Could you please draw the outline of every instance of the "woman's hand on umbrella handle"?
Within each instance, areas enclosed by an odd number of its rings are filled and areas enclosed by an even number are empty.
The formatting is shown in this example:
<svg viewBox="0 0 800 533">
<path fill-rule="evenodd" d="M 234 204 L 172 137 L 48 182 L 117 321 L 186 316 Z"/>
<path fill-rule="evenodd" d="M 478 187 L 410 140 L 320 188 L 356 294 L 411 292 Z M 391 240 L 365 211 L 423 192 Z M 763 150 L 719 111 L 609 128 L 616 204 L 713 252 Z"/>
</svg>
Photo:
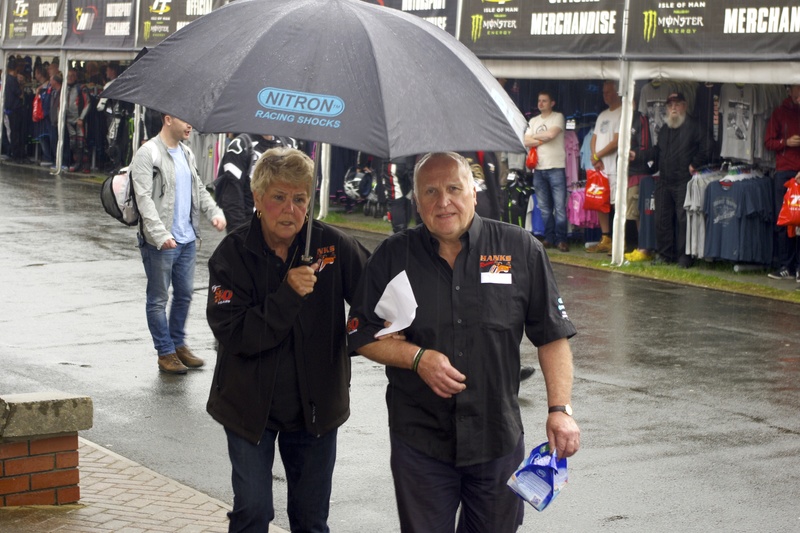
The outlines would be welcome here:
<svg viewBox="0 0 800 533">
<path fill-rule="evenodd" d="M 316 273 L 316 264 L 312 266 L 308 266 L 304 265 L 293 268 L 288 271 L 286 280 L 290 287 L 301 297 L 305 297 L 312 293 L 317 280 Z"/>
</svg>

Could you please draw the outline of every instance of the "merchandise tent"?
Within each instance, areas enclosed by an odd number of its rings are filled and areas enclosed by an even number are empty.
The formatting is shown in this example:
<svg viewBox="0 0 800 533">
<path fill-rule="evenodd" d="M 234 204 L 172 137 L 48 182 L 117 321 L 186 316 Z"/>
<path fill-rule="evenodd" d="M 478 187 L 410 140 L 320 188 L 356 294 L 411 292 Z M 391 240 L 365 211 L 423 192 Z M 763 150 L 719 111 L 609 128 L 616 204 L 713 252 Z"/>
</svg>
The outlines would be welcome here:
<svg viewBox="0 0 800 533">
<path fill-rule="evenodd" d="M 154 46 L 186 24 L 224 4 L 223 0 L 29 0 L 25 2 L 13 0 L 3 0 L 3 21 L 2 32 L 3 70 L 2 83 L 5 84 L 6 66 L 10 56 L 38 56 L 51 59 L 58 56 L 66 87 L 66 66 L 75 61 L 132 61 L 142 48 Z M 62 90 L 58 131 L 64 131 L 66 107 L 66 90 Z M 64 139 L 60 135 L 55 168 L 61 168 L 62 146 Z M 139 126 L 141 122 L 137 116 L 135 122 L 134 139 L 140 139 Z"/>
<path fill-rule="evenodd" d="M 475 53 L 497 78 L 549 80 L 618 80 L 623 101 L 621 125 L 630 124 L 632 119 L 632 100 L 636 81 L 657 79 L 702 82 L 781 85 L 800 83 L 800 3 L 788 0 L 716 0 L 696 1 L 624 0 L 599 0 L 591 2 L 574 2 L 551 0 L 516 0 L 500 1 L 463 0 L 457 27 L 459 39 Z M 616 208 L 613 230 L 616 235 L 624 235 L 627 176 L 627 157 L 619 157 Z M 624 238 L 615 238 L 611 262 L 617 266 L 623 263 Z M 630 146 L 629 136 L 621 134 L 618 154 L 627 154 Z"/>
</svg>

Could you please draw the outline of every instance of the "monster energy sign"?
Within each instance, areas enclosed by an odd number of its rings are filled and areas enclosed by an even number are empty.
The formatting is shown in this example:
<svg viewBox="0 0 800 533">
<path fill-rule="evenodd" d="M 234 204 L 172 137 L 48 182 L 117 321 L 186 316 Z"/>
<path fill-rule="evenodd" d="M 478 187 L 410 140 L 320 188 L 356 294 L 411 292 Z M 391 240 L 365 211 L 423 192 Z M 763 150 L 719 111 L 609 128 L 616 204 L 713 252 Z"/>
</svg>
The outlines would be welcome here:
<svg viewBox="0 0 800 533">
<path fill-rule="evenodd" d="M 618 58 L 621 51 L 624 0 L 463 0 L 460 40 L 480 57 L 491 58 L 555 57 L 564 58 Z"/>
<path fill-rule="evenodd" d="M 800 55 L 800 5 L 787 5 L 786 0 L 727 0 L 681 1 L 631 0 L 628 43 L 624 56 L 633 59 L 673 59 L 706 61 L 735 60 L 751 61 L 780 60 L 796 60 Z"/>
<path fill-rule="evenodd" d="M 142 0 L 140 4 L 139 17 L 139 30 L 138 47 L 156 45 L 170 35 L 201 16 L 207 14 L 223 5 L 224 0 Z"/>
</svg>

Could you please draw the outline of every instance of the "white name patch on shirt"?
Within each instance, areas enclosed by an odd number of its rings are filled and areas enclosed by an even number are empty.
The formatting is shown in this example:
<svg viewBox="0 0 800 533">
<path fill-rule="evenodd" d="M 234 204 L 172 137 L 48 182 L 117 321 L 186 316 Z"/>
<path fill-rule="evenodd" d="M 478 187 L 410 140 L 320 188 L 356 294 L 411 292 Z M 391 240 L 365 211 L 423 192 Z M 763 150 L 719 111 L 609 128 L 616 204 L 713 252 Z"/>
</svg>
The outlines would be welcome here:
<svg viewBox="0 0 800 533">
<path fill-rule="evenodd" d="M 512 277 L 511 273 L 505 272 L 506 273 L 488 272 L 481 272 L 481 283 L 500 284 L 512 284 Z"/>
</svg>

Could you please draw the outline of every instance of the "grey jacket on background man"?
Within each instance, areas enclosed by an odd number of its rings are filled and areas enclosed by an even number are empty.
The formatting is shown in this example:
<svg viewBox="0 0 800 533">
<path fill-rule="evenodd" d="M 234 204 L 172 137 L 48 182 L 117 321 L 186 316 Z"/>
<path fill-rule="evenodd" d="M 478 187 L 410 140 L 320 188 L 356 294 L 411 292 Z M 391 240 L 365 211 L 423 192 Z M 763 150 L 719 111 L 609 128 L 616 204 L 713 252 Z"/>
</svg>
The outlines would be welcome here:
<svg viewBox="0 0 800 533">
<path fill-rule="evenodd" d="M 145 241 L 159 249 L 167 240 L 173 238 L 171 232 L 174 213 L 176 186 L 175 166 L 167 147 L 160 136 L 156 135 L 144 144 L 136 153 L 130 165 L 130 169 L 138 208 L 143 222 L 142 235 Z M 200 239 L 199 217 L 200 211 L 210 220 L 217 216 L 224 217 L 223 213 L 205 188 L 197 172 L 195 159 L 190 149 L 185 144 L 180 143 L 192 173 L 192 191 L 191 222 L 196 235 Z"/>
</svg>

